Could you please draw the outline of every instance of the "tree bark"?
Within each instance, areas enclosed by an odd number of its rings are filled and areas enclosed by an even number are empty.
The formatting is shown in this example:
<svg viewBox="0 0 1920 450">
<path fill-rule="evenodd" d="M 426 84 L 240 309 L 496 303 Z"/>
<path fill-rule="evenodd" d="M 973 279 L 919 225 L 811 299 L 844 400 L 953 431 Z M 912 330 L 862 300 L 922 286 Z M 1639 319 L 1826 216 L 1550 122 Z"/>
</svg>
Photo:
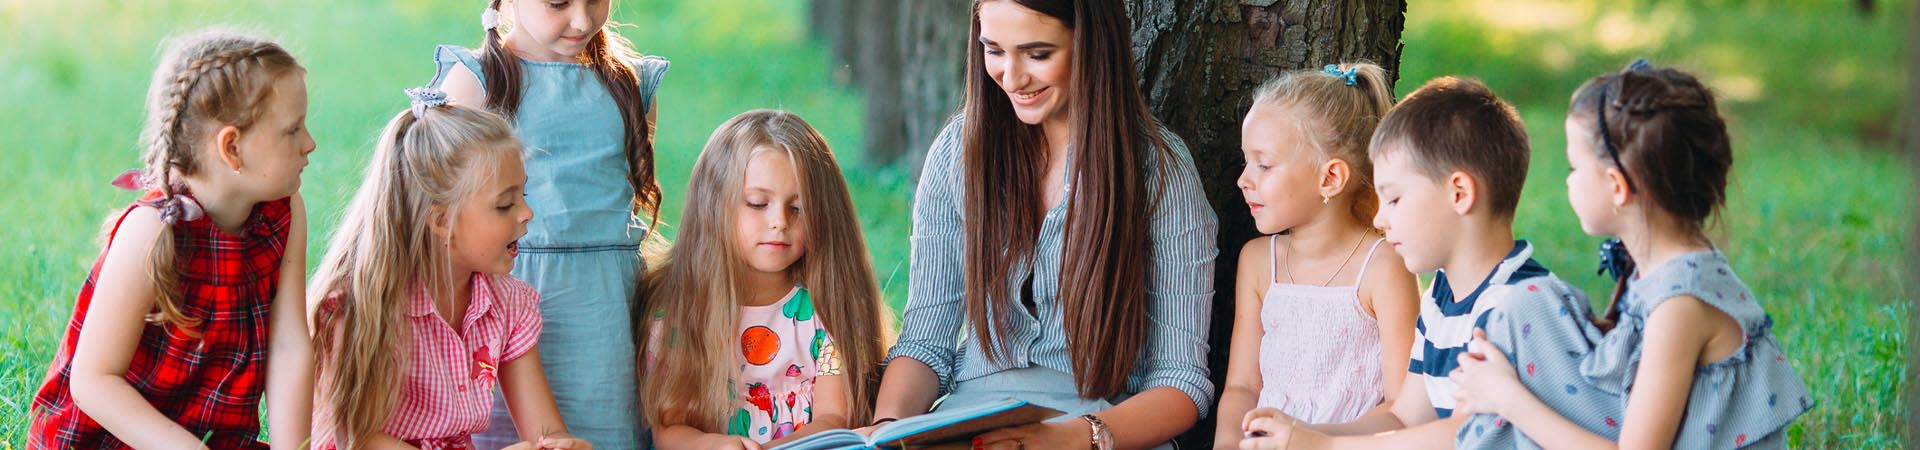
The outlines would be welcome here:
<svg viewBox="0 0 1920 450">
<path fill-rule="evenodd" d="M 1397 78 L 1406 0 L 1125 0 L 1133 23 L 1133 51 L 1144 94 L 1157 117 L 1188 143 L 1208 197 L 1221 222 L 1209 360 L 1217 387 L 1224 378 L 1234 311 L 1234 277 L 1240 246 L 1257 235 L 1235 183 L 1242 165 L 1238 131 L 1254 87 L 1284 70 L 1315 68 L 1332 62 L 1373 61 Z M 903 165 L 916 171 L 938 128 L 960 107 L 971 2 L 967 0 L 912 0 L 892 5 L 898 0 L 813 0 L 812 17 L 816 36 L 827 41 L 839 61 L 850 65 L 851 80 L 866 92 L 868 109 L 866 163 L 878 165 Z M 1183 448 L 1211 448 L 1215 421 L 1209 416 L 1179 439 Z M 866 40 L 873 36 L 892 36 L 888 41 Z M 891 56 L 858 56 L 880 52 Z"/>
</svg>

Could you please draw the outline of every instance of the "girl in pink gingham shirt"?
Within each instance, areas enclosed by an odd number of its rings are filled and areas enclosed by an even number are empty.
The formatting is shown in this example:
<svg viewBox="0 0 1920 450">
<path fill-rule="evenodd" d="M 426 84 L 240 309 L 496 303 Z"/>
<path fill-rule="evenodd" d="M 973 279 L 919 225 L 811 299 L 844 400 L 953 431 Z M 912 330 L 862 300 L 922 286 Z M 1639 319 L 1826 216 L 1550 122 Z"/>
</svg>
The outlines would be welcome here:
<svg viewBox="0 0 1920 450">
<path fill-rule="evenodd" d="M 309 294 L 319 373 L 312 443 L 314 449 L 474 449 L 472 435 L 486 430 L 497 384 L 508 401 L 521 443 L 510 448 L 591 449 L 591 445 L 567 434 L 540 363 L 537 342 L 542 326 L 536 291 L 508 274 L 532 213 L 521 192 L 526 181 L 518 144 L 508 123 L 497 115 L 464 106 L 448 106 L 439 91 L 413 89 L 414 107 L 392 119 L 379 141 L 363 183 L 349 207 Z"/>
</svg>

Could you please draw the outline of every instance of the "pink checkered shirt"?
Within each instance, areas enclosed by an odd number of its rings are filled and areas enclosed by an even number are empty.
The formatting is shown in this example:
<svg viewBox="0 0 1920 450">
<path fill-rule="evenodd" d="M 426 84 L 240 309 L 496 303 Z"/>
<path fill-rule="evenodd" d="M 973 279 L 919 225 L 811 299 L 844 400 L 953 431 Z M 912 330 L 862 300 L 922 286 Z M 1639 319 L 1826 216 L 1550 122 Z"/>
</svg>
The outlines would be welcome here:
<svg viewBox="0 0 1920 450">
<path fill-rule="evenodd" d="M 531 286 L 506 274 L 474 274 L 471 300 L 458 331 L 442 319 L 424 288 L 416 289 L 409 299 L 408 320 L 411 341 L 397 406 L 383 428 L 383 432 L 424 450 L 473 448 L 470 435 L 487 429 L 499 369 L 534 348 L 542 326 L 537 293 Z M 332 412 L 323 402 L 316 404 L 315 425 L 331 420 Z M 332 441 L 315 433 L 316 449 L 334 449 Z M 338 308 L 337 298 L 329 298 L 321 308 Z"/>
</svg>

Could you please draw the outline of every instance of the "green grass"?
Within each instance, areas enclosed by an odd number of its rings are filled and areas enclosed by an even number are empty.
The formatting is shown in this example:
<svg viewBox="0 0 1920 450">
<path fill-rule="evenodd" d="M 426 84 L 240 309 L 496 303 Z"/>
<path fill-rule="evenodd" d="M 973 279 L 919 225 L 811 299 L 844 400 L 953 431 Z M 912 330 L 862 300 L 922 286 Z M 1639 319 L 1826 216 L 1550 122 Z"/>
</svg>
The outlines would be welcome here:
<svg viewBox="0 0 1920 450">
<path fill-rule="evenodd" d="M 1588 77 L 1622 68 L 1636 56 L 1693 71 L 1717 91 L 1730 124 L 1737 156 L 1728 204 L 1713 230 L 1714 238 L 1778 324 L 1775 329 L 1793 364 L 1813 391 L 1817 406 L 1790 429 L 1790 442 L 1800 448 L 1902 448 L 1905 404 L 1900 395 L 1908 352 L 1904 343 L 1913 285 L 1905 278 L 1914 180 L 1895 144 L 1906 90 L 1905 27 L 1911 5 L 1883 3 L 1878 16 L 1860 17 L 1847 2 L 1654 2 L 1441 0 L 1411 4 L 1399 93 L 1410 92 L 1431 77 L 1450 74 L 1477 77 L 1516 105 L 1527 123 L 1535 154 L 1516 223 L 1516 234 L 1534 240 L 1541 261 L 1592 295 L 1600 308 L 1611 286 L 1596 270 L 1598 238 L 1584 235 L 1566 199 L 1564 121 L 1568 96 Z"/>
<path fill-rule="evenodd" d="M 1796 446 L 1811 448 L 1901 448 L 1905 339 L 1911 283 L 1903 279 L 1913 181 L 1892 145 L 1905 88 L 1905 5 L 1886 5 L 1876 18 L 1855 17 L 1842 1 L 1807 5 L 1770 1 L 1645 2 L 1602 12 L 1599 0 L 1545 1 L 1435 0 L 1411 5 L 1401 93 L 1440 73 L 1479 76 L 1520 107 L 1537 149 L 1517 231 L 1539 245 L 1541 260 L 1596 296 L 1607 288 L 1593 270 L 1596 239 L 1582 234 L 1564 198 L 1563 117 L 1567 95 L 1583 80 L 1640 56 L 1700 71 L 1722 93 L 1735 135 L 1738 161 L 1729 206 L 1716 231 L 1717 240 L 1778 322 L 1777 333 L 1820 403 L 1790 432 Z M 383 122 L 407 103 L 400 90 L 430 78 L 432 44 L 478 42 L 477 1 L 272 0 L 244 5 L 204 0 L 144 1 L 0 2 L 0 29 L 9 30 L 8 44 L 0 47 L 0 168 L 0 210 L 25 218 L 0 229 L 0 239 L 13 243 L 13 256 L 0 262 L 0 346 L 0 450 L 22 443 L 27 409 L 70 313 L 74 293 L 98 250 L 93 237 L 102 217 L 131 199 L 106 181 L 137 162 L 136 139 L 143 95 L 161 37 L 217 22 L 271 28 L 310 68 L 311 126 L 320 142 L 304 186 L 315 234 L 309 259 L 318 257 Z M 785 107 L 809 119 L 842 154 L 884 290 L 894 304 L 904 302 L 911 183 L 903 169 L 859 167 L 861 95 L 832 84 L 824 50 L 805 39 L 805 3 L 798 0 L 622 0 L 615 15 L 640 50 L 674 60 L 660 96 L 658 167 L 666 191 L 665 223 L 676 223 L 689 167 L 711 130 L 733 114 L 756 107 Z"/>
<path fill-rule="evenodd" d="M 359 177 L 380 126 L 408 103 L 401 89 L 425 83 L 433 73 L 431 54 L 433 44 L 474 45 L 480 38 L 478 3 L 470 1 L 394 2 L 348 0 L 256 2 L 236 11 L 228 1 L 130 2 L 91 1 L 0 3 L 0 26 L 12 31 L 0 56 L 0 165 L 14 172 L 0 181 L 0 210 L 23 212 L 16 225 L 0 228 L 0 240 L 17 243 L 11 257 L 0 259 L 0 322 L 0 450 L 24 442 L 27 409 L 72 311 L 73 296 L 98 250 L 93 236 L 104 216 L 133 197 L 106 184 L 111 177 L 138 164 L 137 136 L 145 90 L 161 37 L 219 22 L 269 29 L 309 67 L 310 126 L 320 144 L 303 180 L 314 234 L 308 261 L 316 261 Z M 619 29 L 644 53 L 666 56 L 674 62 L 660 93 L 657 145 L 659 179 L 666 192 L 663 222 L 676 223 L 691 165 L 711 131 L 730 116 L 754 107 L 792 109 L 818 127 L 848 165 L 860 162 L 862 106 L 858 94 L 832 84 L 825 51 L 806 39 L 804 2 L 789 0 L 733 0 L 716 2 L 618 1 L 615 20 L 633 24 Z M 890 298 L 904 298 L 908 206 L 911 186 L 904 172 L 846 167 L 879 272 Z"/>
</svg>

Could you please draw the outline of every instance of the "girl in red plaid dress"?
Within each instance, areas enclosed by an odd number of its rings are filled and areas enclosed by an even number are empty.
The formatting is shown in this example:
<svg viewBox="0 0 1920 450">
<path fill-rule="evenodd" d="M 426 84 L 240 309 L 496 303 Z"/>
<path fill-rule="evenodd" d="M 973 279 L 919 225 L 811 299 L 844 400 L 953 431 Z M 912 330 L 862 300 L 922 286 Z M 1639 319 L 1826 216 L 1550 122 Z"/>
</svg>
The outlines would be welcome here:
<svg viewBox="0 0 1920 450">
<path fill-rule="evenodd" d="M 72 318 L 46 378 L 33 400 L 29 449 L 170 448 L 262 448 L 258 415 L 263 392 L 267 395 L 273 448 L 297 448 L 308 436 L 311 393 L 311 350 L 303 311 L 304 206 L 297 195 L 301 173 L 316 145 L 304 125 L 307 103 L 303 68 L 280 46 L 270 40 L 221 30 L 207 30 L 172 40 L 149 90 L 143 173 L 125 175 L 114 184 L 146 191 L 139 201 L 110 217 L 105 229 L 105 248 L 80 289 Z"/>
<path fill-rule="evenodd" d="M 505 118 L 475 108 L 448 105 L 444 94 L 430 88 L 408 89 L 414 106 L 393 118 L 381 136 L 361 185 L 345 214 L 309 291 L 319 370 L 313 438 L 314 449 L 471 449 L 473 434 L 487 430 L 496 384 L 505 396 L 521 446 L 548 449 L 590 449 L 588 442 L 570 437 L 549 387 L 536 344 L 542 328 L 537 291 L 509 274 L 533 213 L 524 196 L 526 181 L 519 144 Z"/>
</svg>

